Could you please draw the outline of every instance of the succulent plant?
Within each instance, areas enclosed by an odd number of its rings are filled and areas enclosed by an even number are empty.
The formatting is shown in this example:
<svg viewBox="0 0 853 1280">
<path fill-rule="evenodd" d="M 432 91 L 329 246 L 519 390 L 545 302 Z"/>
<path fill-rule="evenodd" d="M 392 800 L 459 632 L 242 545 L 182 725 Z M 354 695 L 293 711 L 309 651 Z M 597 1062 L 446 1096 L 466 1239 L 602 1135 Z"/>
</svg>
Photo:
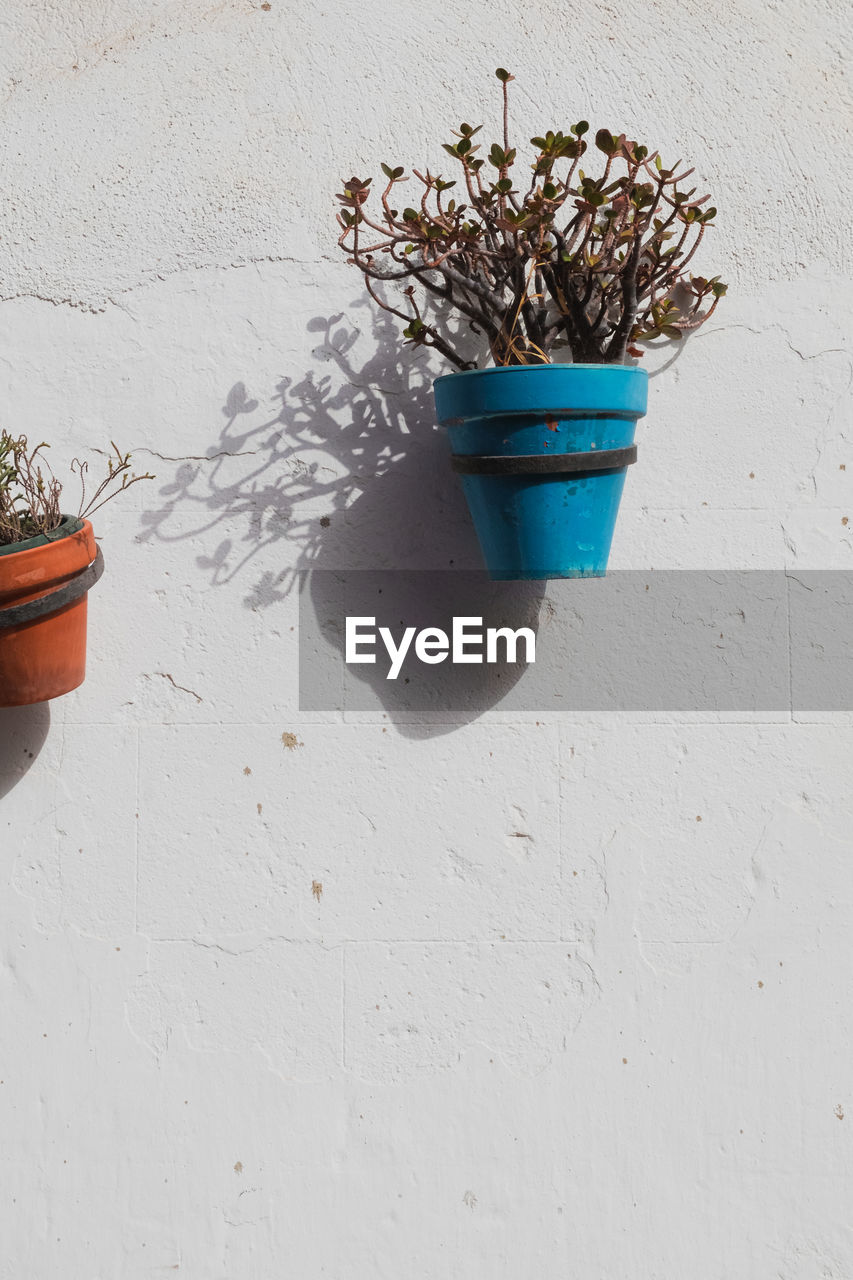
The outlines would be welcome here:
<svg viewBox="0 0 853 1280">
<path fill-rule="evenodd" d="M 717 211 L 683 184 L 694 170 L 665 165 L 656 151 L 602 128 L 593 136 L 603 167 L 596 177 L 579 165 L 588 151 L 589 122 L 580 120 L 565 132 L 550 130 L 530 139 L 536 153 L 527 173 L 519 172 L 516 148 L 510 145 L 508 85 L 515 77 L 498 67 L 503 94 L 503 142 L 491 144 L 486 155 L 476 138 L 482 127 L 463 123 L 443 148 L 455 163 L 457 178 L 411 169 L 420 193 L 407 205 L 396 194 L 410 180 L 403 166 L 382 164 L 386 184 L 377 203 L 370 204 L 371 178 L 345 180 L 338 199 L 339 245 L 363 275 L 367 290 L 378 305 L 404 321 L 405 342 L 434 348 L 459 369 L 477 367 L 455 349 L 451 335 L 423 305 L 429 297 L 461 313 L 473 330 L 486 335 L 496 365 L 551 363 L 554 352 L 567 347 L 572 362 L 621 363 L 644 354 L 639 345 L 657 339 L 678 339 L 707 320 L 727 290 L 719 278 L 691 274 L 688 267 Z M 388 284 L 400 287 L 398 307 L 377 291 Z"/>
<path fill-rule="evenodd" d="M 43 442 L 35 446 L 30 445 L 25 435 L 15 437 L 0 429 L 0 546 L 13 544 L 58 528 L 64 518 L 60 508 L 62 485 L 49 468 L 43 453 L 48 446 Z M 88 463 L 75 458 L 70 469 L 79 476 L 82 490 L 78 517 L 87 517 L 108 501 L 139 481 L 155 478 L 149 474 L 137 475 L 130 472 L 131 454 L 123 454 L 113 442 L 112 454 L 107 461 L 107 475 L 100 481 L 87 503 L 86 484 Z"/>
</svg>

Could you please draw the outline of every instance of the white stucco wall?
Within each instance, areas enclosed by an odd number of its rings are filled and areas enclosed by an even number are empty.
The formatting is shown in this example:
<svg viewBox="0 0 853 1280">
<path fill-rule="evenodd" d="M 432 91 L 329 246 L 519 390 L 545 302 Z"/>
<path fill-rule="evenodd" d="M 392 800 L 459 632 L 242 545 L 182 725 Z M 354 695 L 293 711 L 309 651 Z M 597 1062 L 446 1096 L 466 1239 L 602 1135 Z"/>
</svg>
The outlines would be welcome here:
<svg viewBox="0 0 853 1280">
<path fill-rule="evenodd" d="M 397 356 L 334 245 L 331 196 L 341 176 L 377 171 L 379 161 L 441 163 L 440 143 L 462 118 L 497 126 L 496 64 L 511 68 L 518 137 L 586 117 L 694 162 L 721 212 L 699 265 L 731 281 L 725 305 L 677 358 L 660 352 L 611 559 L 615 568 L 851 568 L 852 531 L 851 314 L 849 15 L 842 1 L 670 0 L 621 6 L 561 0 L 474 0 L 442 6 L 231 0 L 6 0 L 0 13 L 0 377 L 3 425 L 51 440 L 57 464 L 115 438 L 158 477 L 98 515 L 108 571 L 90 598 L 90 673 L 83 688 L 49 707 L 0 714 L 0 1277 L 4 1280 L 320 1280 L 675 1280 L 845 1280 L 853 1274 L 852 717 L 526 714 L 491 711 L 432 726 L 297 710 L 297 568 L 476 566 L 476 545 L 442 437 L 431 430 L 428 368 Z"/>
</svg>

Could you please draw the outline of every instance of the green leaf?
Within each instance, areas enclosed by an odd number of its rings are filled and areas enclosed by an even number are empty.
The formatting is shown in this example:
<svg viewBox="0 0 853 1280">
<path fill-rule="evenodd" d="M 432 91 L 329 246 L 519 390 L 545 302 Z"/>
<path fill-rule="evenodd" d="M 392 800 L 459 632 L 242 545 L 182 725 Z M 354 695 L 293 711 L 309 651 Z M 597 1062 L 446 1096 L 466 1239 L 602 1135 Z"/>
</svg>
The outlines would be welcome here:
<svg viewBox="0 0 853 1280">
<path fill-rule="evenodd" d="M 546 151 L 547 145 L 545 138 L 536 136 L 530 139 L 531 144 L 539 148 L 540 151 Z"/>
<path fill-rule="evenodd" d="M 699 216 L 702 223 L 709 223 L 716 215 L 718 210 L 714 207 L 712 207 Z"/>
<path fill-rule="evenodd" d="M 711 287 L 714 297 L 717 298 L 724 296 L 727 292 L 727 284 L 716 282 L 718 283 L 713 283 Z"/>
<path fill-rule="evenodd" d="M 389 179 L 392 179 L 394 171 L 393 171 L 392 167 L 382 162 L 381 167 L 382 170 Z"/>
<path fill-rule="evenodd" d="M 581 136 L 589 130 L 589 124 L 585 119 L 573 126 L 572 131 L 579 137 Z"/>
<path fill-rule="evenodd" d="M 495 74 L 498 79 L 504 83 L 508 82 L 515 78 L 505 69 L 500 67 L 496 69 Z"/>
<path fill-rule="evenodd" d="M 607 129 L 602 129 L 597 132 L 595 139 L 596 146 L 603 152 L 608 155 L 612 154 L 616 147 L 616 141 Z"/>
<path fill-rule="evenodd" d="M 410 207 L 406 207 L 403 212 L 403 220 L 407 222 L 417 222 L 419 218 L 417 211 Z"/>
<path fill-rule="evenodd" d="M 404 166 L 395 167 L 392 175 L 395 180 L 402 176 L 404 172 Z"/>
<path fill-rule="evenodd" d="M 455 144 L 451 144 L 443 143 L 442 146 L 447 152 L 455 158 L 460 158 L 460 153 L 459 153 Z"/>
</svg>

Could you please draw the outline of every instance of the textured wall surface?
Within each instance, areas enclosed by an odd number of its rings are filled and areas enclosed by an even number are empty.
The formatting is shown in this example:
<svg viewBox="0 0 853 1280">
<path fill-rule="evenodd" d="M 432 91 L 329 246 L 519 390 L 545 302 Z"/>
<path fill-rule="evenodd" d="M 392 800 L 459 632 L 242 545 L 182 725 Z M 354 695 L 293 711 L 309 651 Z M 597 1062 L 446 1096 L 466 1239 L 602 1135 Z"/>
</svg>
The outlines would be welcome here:
<svg viewBox="0 0 853 1280">
<path fill-rule="evenodd" d="M 55 466 L 115 439 L 158 476 L 97 516 L 108 572 L 90 598 L 90 675 L 81 690 L 42 708 L 0 712 L 0 1273 L 1 1280 L 369 1280 L 848 1280 L 853 1273 L 852 720 L 850 716 L 503 715 L 500 708 L 423 727 L 382 715 L 299 714 L 296 569 L 477 566 L 469 518 L 430 415 L 430 367 L 397 348 L 334 247 L 331 194 L 342 176 L 377 171 L 379 161 L 441 164 L 440 143 L 462 119 L 498 126 L 497 64 L 511 68 L 518 137 L 585 117 L 694 162 L 721 212 L 698 265 L 731 281 L 724 307 L 682 350 L 650 357 L 651 395 L 612 553 L 617 568 L 853 568 L 851 288 L 849 15 L 843 0 L 630 0 L 623 6 L 565 0 L 470 0 L 437 8 L 405 0 L 372 15 L 356 0 L 297 5 L 290 0 L 5 0 L 0 13 L 0 377 L 3 425 L 52 441 Z"/>
</svg>

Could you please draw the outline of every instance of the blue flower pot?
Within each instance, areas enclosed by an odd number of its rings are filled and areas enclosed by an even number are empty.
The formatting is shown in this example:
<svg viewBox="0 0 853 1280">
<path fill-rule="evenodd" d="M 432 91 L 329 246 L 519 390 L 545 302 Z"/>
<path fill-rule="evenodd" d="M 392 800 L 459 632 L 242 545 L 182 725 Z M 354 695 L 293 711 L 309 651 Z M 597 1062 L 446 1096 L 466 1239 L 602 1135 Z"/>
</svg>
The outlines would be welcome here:
<svg viewBox="0 0 853 1280">
<path fill-rule="evenodd" d="M 647 409 L 647 378 L 646 370 L 620 365 L 587 364 L 495 367 L 448 375 L 435 380 L 434 392 L 438 421 L 448 429 L 455 468 L 459 472 L 491 579 L 536 579 L 604 576 L 627 467 L 635 458 L 634 434 L 636 421 Z"/>
</svg>

